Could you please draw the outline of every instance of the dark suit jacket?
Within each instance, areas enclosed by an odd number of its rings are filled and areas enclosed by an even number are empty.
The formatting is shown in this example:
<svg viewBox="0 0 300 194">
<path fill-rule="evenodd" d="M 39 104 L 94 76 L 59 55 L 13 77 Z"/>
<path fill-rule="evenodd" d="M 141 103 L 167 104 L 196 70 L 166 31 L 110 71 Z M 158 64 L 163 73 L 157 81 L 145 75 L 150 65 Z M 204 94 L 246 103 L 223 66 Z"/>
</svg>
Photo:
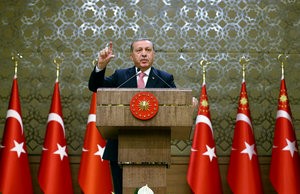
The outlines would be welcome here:
<svg viewBox="0 0 300 194">
<path fill-rule="evenodd" d="M 130 68 L 117 70 L 110 76 L 105 78 L 105 69 L 96 73 L 94 69 L 90 75 L 89 84 L 89 89 L 94 92 L 96 92 L 98 88 L 116 88 L 120 87 L 121 88 L 137 88 L 136 70 L 135 66 Z M 159 70 L 155 68 L 151 67 L 151 69 L 146 86 L 146 88 L 176 88 L 174 81 L 173 75 L 170 74 L 164 71 Z M 110 138 L 107 142 L 103 157 L 103 159 L 114 161 L 118 161 L 118 141 Z"/>
<path fill-rule="evenodd" d="M 132 68 L 122 69 L 116 70 L 111 76 L 107 77 L 105 77 L 105 69 L 101 71 L 96 73 L 95 70 L 91 73 L 89 81 L 89 89 L 94 92 L 96 92 L 98 88 L 119 88 L 117 87 L 124 88 L 137 88 L 136 69 L 135 67 L 130 67 Z M 174 88 L 176 87 L 174 81 L 173 75 L 170 74 L 164 71 L 162 71 L 152 67 L 150 72 L 146 86 L 146 88 Z"/>
</svg>

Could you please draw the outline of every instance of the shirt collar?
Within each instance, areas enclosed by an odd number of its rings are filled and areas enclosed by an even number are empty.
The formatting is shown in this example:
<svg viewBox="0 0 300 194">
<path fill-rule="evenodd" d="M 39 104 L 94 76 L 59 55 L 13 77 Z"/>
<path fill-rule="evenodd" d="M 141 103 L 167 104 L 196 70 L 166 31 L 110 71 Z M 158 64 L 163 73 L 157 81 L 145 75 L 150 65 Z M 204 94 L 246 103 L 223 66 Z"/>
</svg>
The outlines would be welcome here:
<svg viewBox="0 0 300 194">
<path fill-rule="evenodd" d="M 152 67 L 151 67 L 145 71 L 144 72 L 148 77 L 150 73 Z M 138 68 L 136 68 L 136 72 L 138 72 Z"/>
</svg>

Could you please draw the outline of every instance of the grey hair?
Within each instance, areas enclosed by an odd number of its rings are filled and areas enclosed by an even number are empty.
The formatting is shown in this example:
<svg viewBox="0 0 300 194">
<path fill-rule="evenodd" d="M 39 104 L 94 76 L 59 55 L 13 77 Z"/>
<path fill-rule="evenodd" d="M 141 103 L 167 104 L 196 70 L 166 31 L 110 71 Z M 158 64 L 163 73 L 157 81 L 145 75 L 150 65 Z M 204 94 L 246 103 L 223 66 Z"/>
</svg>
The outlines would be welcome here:
<svg viewBox="0 0 300 194">
<path fill-rule="evenodd" d="M 154 47 L 154 43 L 149 39 L 147 38 L 140 38 L 135 40 L 131 43 L 130 47 L 130 51 L 133 52 L 133 45 L 135 42 L 142 41 L 148 41 L 152 43 L 153 50 L 155 51 Z"/>
</svg>

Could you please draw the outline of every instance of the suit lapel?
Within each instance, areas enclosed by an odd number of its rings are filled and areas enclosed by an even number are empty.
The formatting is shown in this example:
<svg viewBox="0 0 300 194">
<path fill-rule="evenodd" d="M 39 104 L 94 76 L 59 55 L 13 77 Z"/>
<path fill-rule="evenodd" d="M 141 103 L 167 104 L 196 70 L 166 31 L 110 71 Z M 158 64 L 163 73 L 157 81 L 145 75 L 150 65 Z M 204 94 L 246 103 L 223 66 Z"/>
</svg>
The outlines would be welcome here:
<svg viewBox="0 0 300 194">
<path fill-rule="evenodd" d="M 136 70 L 135 67 L 130 68 L 127 72 L 127 78 L 125 79 L 129 79 L 136 74 Z M 134 88 L 138 87 L 137 86 L 137 78 L 134 78 L 134 76 L 131 80 L 130 79 L 126 85 L 128 86 L 132 86 Z"/>
<path fill-rule="evenodd" d="M 152 72 L 157 70 L 156 69 L 152 67 L 150 72 L 146 86 L 146 88 L 155 88 L 155 85 L 156 87 L 158 80 L 159 82 L 159 78 L 155 75 L 156 74 Z"/>
</svg>

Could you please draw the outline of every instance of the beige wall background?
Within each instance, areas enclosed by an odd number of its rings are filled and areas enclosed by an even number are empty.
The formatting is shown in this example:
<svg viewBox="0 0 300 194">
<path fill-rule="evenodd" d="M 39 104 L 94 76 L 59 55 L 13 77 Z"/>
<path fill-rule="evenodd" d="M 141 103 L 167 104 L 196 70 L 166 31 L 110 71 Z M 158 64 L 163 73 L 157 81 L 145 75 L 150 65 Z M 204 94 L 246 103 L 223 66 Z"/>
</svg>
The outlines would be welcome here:
<svg viewBox="0 0 300 194">
<path fill-rule="evenodd" d="M 14 64 L 11 59 L 12 54 L 19 53 L 23 56 L 18 68 L 18 78 L 23 120 L 29 154 L 33 157 L 38 156 L 41 152 L 56 74 L 56 67 L 52 60 L 59 55 L 64 59 L 60 71 L 60 85 L 64 119 L 70 157 L 80 157 L 90 102 L 91 93 L 87 87 L 89 75 L 93 68 L 92 61 L 97 57 L 98 53 L 109 41 L 113 42 L 116 56 L 109 66 L 107 73 L 112 73 L 115 69 L 132 66 L 129 56 L 130 43 L 136 38 L 147 37 L 154 41 L 157 53 L 155 67 L 173 73 L 178 88 L 191 88 L 195 97 L 199 97 L 202 81 L 202 70 L 199 63 L 203 58 L 211 62 L 207 69 L 206 80 L 213 126 L 218 156 L 225 162 L 230 153 L 238 101 L 242 78 L 242 68 L 239 61 L 242 56 L 249 58 L 250 62 L 246 69 L 246 82 L 256 142 L 259 156 L 263 158 L 271 155 L 273 136 L 281 74 L 280 64 L 277 60 L 278 55 L 283 53 L 289 56 L 285 70 L 285 75 L 294 124 L 299 143 L 300 131 L 300 0 L 151 0 L 76 0 L 72 1 L 60 0 L 14 0 L 8 1 L 0 0 L 0 133 L 2 137 L 14 71 Z M 191 139 L 185 140 L 172 140 L 172 155 L 188 158 L 191 144 Z M 34 163 L 38 163 L 38 159 L 33 159 Z"/>
</svg>

